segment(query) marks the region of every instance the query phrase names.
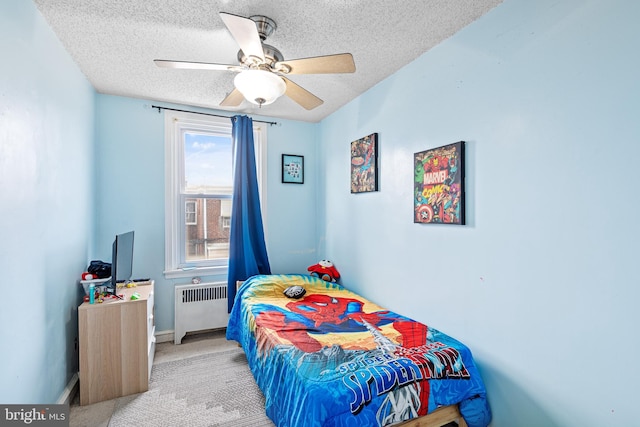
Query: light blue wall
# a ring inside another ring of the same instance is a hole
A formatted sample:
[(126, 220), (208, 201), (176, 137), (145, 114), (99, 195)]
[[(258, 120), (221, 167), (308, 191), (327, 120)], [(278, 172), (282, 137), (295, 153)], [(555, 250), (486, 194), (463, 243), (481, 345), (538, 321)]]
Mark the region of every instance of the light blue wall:
[[(111, 262), (111, 245), (115, 234), (135, 229), (133, 277), (150, 277), (156, 281), (156, 328), (158, 332), (172, 331), (174, 327), (174, 284), (188, 283), (190, 278), (166, 280), (163, 275), (164, 265), (164, 112), (160, 114), (150, 105), (160, 105), (174, 108), (228, 115), (222, 112), (107, 95), (97, 95), (96, 120), (96, 153), (97, 185), (101, 195), (97, 201), (95, 258)], [(277, 119), (278, 125), (268, 127), (266, 213), (266, 239), (273, 273), (302, 272), (316, 260), (315, 242), (316, 232), (316, 171), (314, 159), (318, 125)], [(306, 161), (305, 185), (281, 184), (281, 153), (304, 155)], [(201, 276), (203, 280), (226, 281), (226, 276)], [(255, 117), (255, 119), (273, 121), (269, 118)]]
[[(589, 426), (636, 425), (640, 351), (638, 302), (640, 298), (637, 262), (640, 225), (633, 215), (640, 207), (637, 196), (640, 183), (637, 161), (640, 156), (640, 58), (638, 54), (640, 3), (626, 1), (508, 0), (488, 14), (321, 122), (318, 169), (325, 171), (317, 186), (325, 203), (319, 210), (319, 251), (336, 262), (346, 285), (387, 306), (461, 339), (472, 348), (487, 385), (496, 426)], [(413, 153), (461, 140), (467, 141), (467, 226), (418, 225), (412, 222)], [(349, 142), (373, 132), (380, 133), (380, 192), (352, 195), (349, 189)]]
[[(316, 242), (317, 230), (317, 214), (316, 210), (318, 193), (317, 184), (323, 173), (316, 165), (317, 153), (318, 129), (319, 125), (315, 124), (275, 119), (280, 124), (269, 127), (267, 202), (267, 245), (273, 273), (307, 273), (306, 268), (318, 261)], [(282, 173), (281, 154), (304, 155), (304, 184), (285, 184), (281, 183)]]
[(0, 403), (55, 403), (78, 368), (75, 340), (77, 336), (77, 308), (82, 296), (78, 279), (86, 264), (92, 237), (93, 141), (94, 91), (31, 2), (22, 0), (3, 0), (0, 4), (0, 50), (3, 64), (0, 68), (0, 292), (0, 343)]

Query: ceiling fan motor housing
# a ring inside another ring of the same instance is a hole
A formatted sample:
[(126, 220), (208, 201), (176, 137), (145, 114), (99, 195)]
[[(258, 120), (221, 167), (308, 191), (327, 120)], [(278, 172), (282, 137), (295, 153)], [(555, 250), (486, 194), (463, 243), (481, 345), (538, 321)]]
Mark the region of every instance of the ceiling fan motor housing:
[[(277, 62), (280, 62), (284, 60), (282, 53), (276, 48), (268, 44), (262, 43), (264, 53), (265, 61), (264, 65), (266, 65), (270, 68), (274, 68), (274, 64)], [(247, 57), (242, 50), (239, 50), (237, 57), (240, 63), (251, 67), (251, 61)], [(259, 68), (262, 64), (257, 64)]]
[(265, 41), (267, 37), (271, 35), (277, 28), (275, 21), (265, 16), (261, 15), (255, 15), (250, 17), (256, 24), (257, 28), (261, 41)]
[(278, 49), (270, 45), (264, 43), (267, 37), (273, 34), (273, 32), (278, 28), (276, 22), (270, 18), (262, 15), (255, 15), (248, 18), (255, 22), (264, 53), (265, 63), (261, 64), (252, 63), (255, 59), (247, 57), (242, 50), (239, 50), (237, 57), (240, 63), (250, 67), (253, 65), (261, 69), (274, 69), (275, 62), (280, 62), (284, 60), (284, 57)]

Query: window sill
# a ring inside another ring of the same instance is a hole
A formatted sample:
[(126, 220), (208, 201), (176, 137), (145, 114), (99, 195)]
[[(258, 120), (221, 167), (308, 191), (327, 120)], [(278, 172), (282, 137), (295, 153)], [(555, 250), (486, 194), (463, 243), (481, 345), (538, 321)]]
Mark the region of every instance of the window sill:
[(226, 276), (228, 273), (228, 268), (227, 264), (222, 266), (194, 267), (171, 270), (164, 271), (164, 275), (165, 279), (190, 278), (196, 276), (218, 276), (222, 275)]

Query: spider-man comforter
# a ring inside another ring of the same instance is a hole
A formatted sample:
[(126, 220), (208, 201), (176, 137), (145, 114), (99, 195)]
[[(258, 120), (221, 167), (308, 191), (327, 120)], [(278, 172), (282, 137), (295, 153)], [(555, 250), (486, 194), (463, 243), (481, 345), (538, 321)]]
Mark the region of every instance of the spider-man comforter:
[[(243, 347), (257, 383), (265, 395), (266, 413), (278, 427), (321, 426), (384, 426), (424, 415), (441, 406), (457, 404), (469, 427), (487, 427), (491, 418), (485, 388), (468, 348), (456, 340), (432, 328), (385, 309), (347, 290), (340, 285), (306, 275), (266, 275), (249, 278), (238, 291), (227, 329), (227, 338), (238, 341)], [(302, 286), (307, 292), (297, 300), (284, 296), (284, 290), (293, 285)]]

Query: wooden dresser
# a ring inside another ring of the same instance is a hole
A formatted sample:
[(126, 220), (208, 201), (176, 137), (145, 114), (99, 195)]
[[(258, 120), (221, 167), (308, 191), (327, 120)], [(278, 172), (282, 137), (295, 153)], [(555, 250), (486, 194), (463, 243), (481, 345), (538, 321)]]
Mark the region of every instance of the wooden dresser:
[[(123, 300), (91, 304), (84, 302), (78, 309), (79, 332), (80, 396), (80, 404), (85, 405), (136, 393), (147, 391), (155, 349), (154, 298), (154, 281), (136, 283), (136, 287), (119, 289), (117, 293), (125, 295)], [(141, 298), (135, 300), (131, 299), (132, 294), (137, 292)]]

